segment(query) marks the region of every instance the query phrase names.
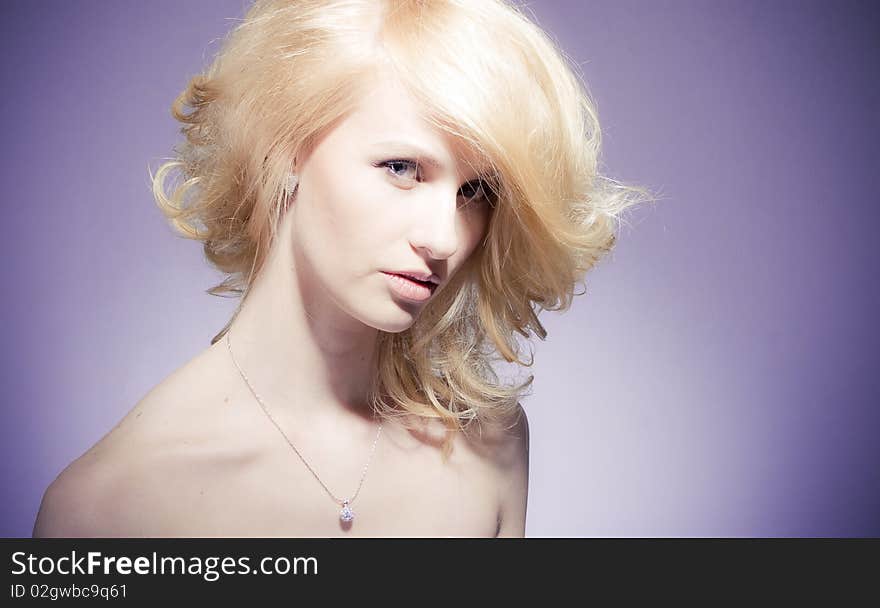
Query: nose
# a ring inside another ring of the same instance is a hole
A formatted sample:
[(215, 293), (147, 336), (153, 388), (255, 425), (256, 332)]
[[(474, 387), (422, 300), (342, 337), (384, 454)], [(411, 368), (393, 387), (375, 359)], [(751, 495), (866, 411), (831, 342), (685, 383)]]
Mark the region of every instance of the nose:
[(458, 222), (458, 191), (456, 187), (450, 195), (448, 187), (438, 187), (438, 192), (428, 193), (419, 206), (425, 211), (418, 214), (411, 242), (414, 247), (427, 250), (434, 259), (448, 259), (457, 251), (459, 245)]

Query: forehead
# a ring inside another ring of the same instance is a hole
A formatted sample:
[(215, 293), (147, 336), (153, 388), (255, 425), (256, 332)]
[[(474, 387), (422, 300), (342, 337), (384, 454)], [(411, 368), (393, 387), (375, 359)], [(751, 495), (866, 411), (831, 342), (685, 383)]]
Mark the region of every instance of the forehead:
[(350, 135), (372, 152), (403, 155), (418, 158), (424, 163), (443, 171), (455, 171), (462, 175), (484, 175), (488, 170), (486, 164), (463, 142), (432, 126), (423, 116), (417, 103), (396, 79), (386, 76), (378, 80), (345, 122)]

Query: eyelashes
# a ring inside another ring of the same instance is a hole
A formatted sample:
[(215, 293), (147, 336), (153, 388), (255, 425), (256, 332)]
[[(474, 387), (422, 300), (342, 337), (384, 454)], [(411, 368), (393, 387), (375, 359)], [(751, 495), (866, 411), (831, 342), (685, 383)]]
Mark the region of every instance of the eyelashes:
[[(390, 173), (397, 178), (403, 178), (403, 176), (390, 169), (396, 166), (402, 166), (408, 168), (414, 168), (417, 170), (417, 174), (420, 174), (420, 170), (421, 168), (416, 161), (405, 159), (395, 159), (379, 163), (379, 166), (388, 168)], [(415, 179), (421, 182), (421, 175)]]
[[(389, 174), (398, 179), (422, 181), (421, 166), (417, 161), (409, 159), (395, 159), (378, 163), (377, 167), (385, 167)], [(462, 194), (468, 201), (468, 203), (476, 198), (486, 203), (491, 207), (495, 206), (497, 198), (495, 191), (487, 182), (481, 179), (475, 179), (466, 183), (461, 189)], [(416, 177), (407, 177), (405, 172), (411, 169), (415, 169), (416, 173)], [(394, 169), (403, 167), (404, 175), (400, 174)]]

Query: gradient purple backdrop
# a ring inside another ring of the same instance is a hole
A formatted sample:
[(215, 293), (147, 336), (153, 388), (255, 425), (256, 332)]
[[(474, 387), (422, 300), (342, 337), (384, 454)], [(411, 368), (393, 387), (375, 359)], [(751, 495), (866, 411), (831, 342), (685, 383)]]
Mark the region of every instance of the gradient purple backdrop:
[[(880, 452), (875, 445), (880, 414), (877, 314), (878, 140), (878, 9), (860, 3), (557, 1), (531, 1), (531, 12), (582, 68), (598, 106), (604, 130), (604, 165), (610, 176), (660, 191), (664, 199), (631, 215), (615, 251), (587, 278), (587, 291), (566, 314), (542, 313), (549, 339), (535, 342), (535, 383), (524, 403), (531, 421), (531, 473), (527, 536), (880, 536)], [(178, 132), (168, 107), (191, 75), (208, 62), (221, 38), (244, 13), (245, 0), (7, 3), (2, 24), (3, 130), (9, 144), (4, 163), (5, 273), (2, 428), (0, 432), (0, 536), (29, 536), (44, 489), (61, 470), (107, 432), (148, 390), (204, 348), (232, 313), (235, 303), (204, 294), (222, 276), (208, 267), (197, 244), (174, 236), (151, 201), (147, 169), (169, 154)]]

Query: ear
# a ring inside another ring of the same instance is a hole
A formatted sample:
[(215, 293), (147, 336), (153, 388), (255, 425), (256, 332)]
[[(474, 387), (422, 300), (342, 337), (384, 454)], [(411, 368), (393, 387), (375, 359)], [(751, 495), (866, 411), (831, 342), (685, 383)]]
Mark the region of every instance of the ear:
[(287, 177), (287, 181), (285, 185), (288, 195), (293, 196), (298, 185), (299, 179), (298, 175), (292, 172), (289, 172)]

